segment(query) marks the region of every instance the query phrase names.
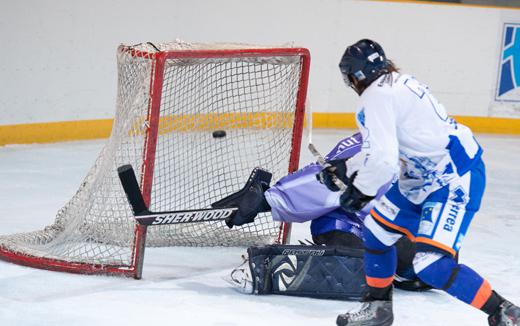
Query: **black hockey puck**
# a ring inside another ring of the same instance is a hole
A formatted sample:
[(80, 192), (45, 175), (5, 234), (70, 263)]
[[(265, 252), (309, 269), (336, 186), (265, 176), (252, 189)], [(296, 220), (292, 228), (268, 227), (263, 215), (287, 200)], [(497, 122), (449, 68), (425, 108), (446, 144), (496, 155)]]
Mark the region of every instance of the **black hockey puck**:
[(215, 132), (214, 130), (212, 134), (213, 138), (222, 138), (226, 136), (226, 131), (222, 130), (216, 130)]

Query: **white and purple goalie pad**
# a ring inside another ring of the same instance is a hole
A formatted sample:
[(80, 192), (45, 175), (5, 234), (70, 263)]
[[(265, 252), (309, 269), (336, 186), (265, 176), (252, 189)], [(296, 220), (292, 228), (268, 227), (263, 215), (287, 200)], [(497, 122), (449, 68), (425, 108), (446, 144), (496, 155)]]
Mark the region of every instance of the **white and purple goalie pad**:
[[(311, 234), (316, 235), (335, 230), (354, 233), (361, 238), (361, 226), (365, 217), (373, 206), (369, 204), (361, 211), (354, 214), (348, 214), (341, 208), (339, 202), (340, 192), (333, 192), (317, 180), (316, 175), (323, 169), (319, 163), (312, 163), (299, 170), (282, 178), (274, 185), (265, 192), (265, 196), (271, 207), (272, 215), (274, 220), (293, 223), (299, 223), (311, 221)], [(361, 151), (362, 140), (360, 132), (340, 141), (325, 157), (326, 161), (351, 158)], [(387, 190), (389, 185), (385, 185), (380, 189), (376, 198), (380, 197)]]

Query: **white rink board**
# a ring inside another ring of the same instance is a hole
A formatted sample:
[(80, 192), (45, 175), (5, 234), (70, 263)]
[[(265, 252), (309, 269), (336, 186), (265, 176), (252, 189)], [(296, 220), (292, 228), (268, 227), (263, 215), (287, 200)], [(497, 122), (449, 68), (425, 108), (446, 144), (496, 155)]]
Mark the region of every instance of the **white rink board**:
[[(276, 296), (248, 296), (237, 293), (222, 279), (232, 268), (240, 263), (240, 255), (246, 250), (239, 248), (151, 248), (146, 251), (143, 279), (139, 281), (117, 277), (76, 275), (39, 270), (0, 262), (0, 325), (38, 326), (95, 325), (193, 325), (237, 326), (294, 325), (310, 326), (333, 325), (337, 314), (343, 313), (357, 304), (347, 302)], [(52, 222), (56, 212), (74, 193), (103, 145), (103, 140), (42, 145), (21, 145), (0, 147), (0, 205), (3, 209), (0, 215), (1, 234), (36, 230)], [(520, 303), (520, 219), (518, 215), (520, 208), (520, 166), (519, 137), (476, 135), (484, 148), (488, 174), (488, 184), (482, 209), (476, 217), (461, 251), (461, 261), (482, 273), (499, 292), (516, 303)], [(406, 293), (396, 290), (395, 299), (396, 325), (403, 326), (421, 325), (436, 326), (454, 325), (469, 326), (487, 325), (484, 314), (455, 300), (442, 292)], [(350, 131), (314, 131), (313, 141), (324, 154), (337, 140), (350, 134)], [(309, 238), (308, 225), (294, 225), (293, 240)], [(311, 161), (312, 157), (303, 146), (301, 165)]]
[(117, 74), (115, 59), (116, 47), (121, 43), (132, 44), (150, 41), (172, 41), (178, 38), (193, 42), (237, 42), (270, 45), (292, 42), (296, 45), (309, 48), (312, 58), (309, 87), (310, 103), (316, 112), (353, 112), (357, 96), (344, 85), (337, 66), (346, 45), (366, 37), (379, 41), (397, 65), (429, 86), (451, 115), (486, 116), (490, 115), (519, 116), (510, 103), (492, 104), (495, 92), (503, 23), (520, 23), (520, 10), (392, 2), (388, 3), (363, 0), (323, 0), (319, 1), (283, 0), (221, 0), (217, 1), (197, 0), (101, 1), (25, 0), (21, 1), (3, 1), (0, 13), (0, 27), (0, 40), (4, 50), (0, 54), (0, 125), (46, 122), (112, 118), (115, 110)]

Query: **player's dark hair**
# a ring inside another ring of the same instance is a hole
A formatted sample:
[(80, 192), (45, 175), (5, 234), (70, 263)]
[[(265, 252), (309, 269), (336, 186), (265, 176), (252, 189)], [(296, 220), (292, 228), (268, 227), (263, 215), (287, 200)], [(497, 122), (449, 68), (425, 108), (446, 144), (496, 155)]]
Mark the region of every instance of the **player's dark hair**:
[(387, 66), (388, 73), (394, 72), (398, 73), (400, 72), (400, 68), (396, 66), (394, 62), (391, 60), (387, 60), (388, 62), (388, 68)]

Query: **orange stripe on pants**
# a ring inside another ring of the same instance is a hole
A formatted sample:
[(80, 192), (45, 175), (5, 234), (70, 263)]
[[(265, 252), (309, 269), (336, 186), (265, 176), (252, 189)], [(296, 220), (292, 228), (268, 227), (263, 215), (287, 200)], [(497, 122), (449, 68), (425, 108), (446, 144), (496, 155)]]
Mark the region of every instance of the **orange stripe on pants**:
[(481, 309), (490, 297), (492, 294), (492, 289), (490, 285), (487, 280), (484, 280), (483, 283), (476, 294), (472, 302), (470, 304), (478, 309)]
[(378, 288), (384, 288), (390, 286), (392, 283), (394, 278), (393, 276), (386, 278), (379, 278), (366, 276), (367, 285), (371, 287)]
[(371, 209), (370, 213), (375, 220), (388, 227), (393, 230), (395, 230), (402, 234), (406, 235), (411, 241), (415, 241), (415, 238), (412, 233), (408, 230), (402, 227), (396, 225), (388, 221), (378, 214), (375, 210), (376, 209)]
[(427, 244), (434, 247), (439, 248), (444, 251), (449, 253), (453, 256), (457, 255), (456, 254), (456, 251), (452, 248), (445, 245), (441, 243), (431, 239), (423, 237), (417, 237), (416, 240), (417, 243), (422, 243)]

